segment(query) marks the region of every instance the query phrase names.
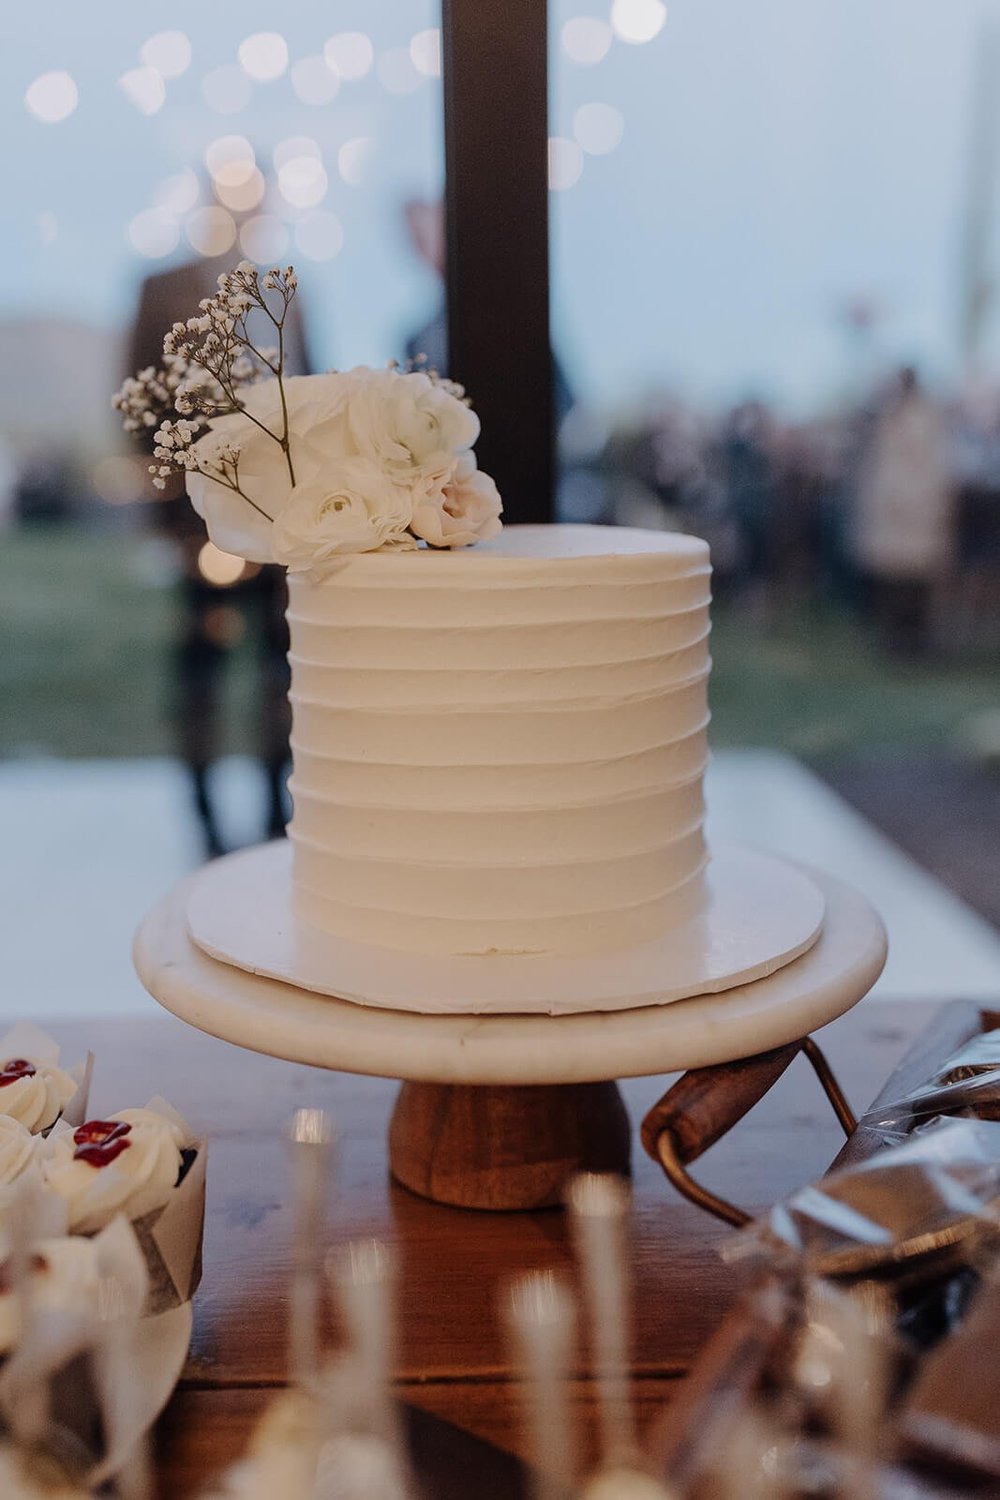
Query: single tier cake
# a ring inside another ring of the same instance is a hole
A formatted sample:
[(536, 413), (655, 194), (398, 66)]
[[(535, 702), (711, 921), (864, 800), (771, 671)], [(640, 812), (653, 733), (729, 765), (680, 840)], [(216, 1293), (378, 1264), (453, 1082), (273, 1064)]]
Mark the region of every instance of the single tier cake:
[(678, 534), (587, 526), (509, 527), (494, 541), (464, 550), (362, 553), (337, 559), (320, 582), (295, 571), (289, 575), (294, 760), (292, 841), (296, 911), (307, 921), (355, 942), (437, 955), (500, 954), (576, 955), (616, 950), (654, 938), (698, 908), (704, 864), (702, 781), (707, 759), (710, 569), (706, 543)]

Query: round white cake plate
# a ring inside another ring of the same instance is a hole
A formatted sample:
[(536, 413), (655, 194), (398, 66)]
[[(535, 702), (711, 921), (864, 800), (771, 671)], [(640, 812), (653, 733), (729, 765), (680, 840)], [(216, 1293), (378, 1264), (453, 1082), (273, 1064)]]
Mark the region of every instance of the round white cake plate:
[(207, 1033), (259, 1052), (318, 1067), (406, 1080), (390, 1128), (390, 1163), (395, 1177), (425, 1197), (469, 1207), (532, 1208), (559, 1202), (566, 1177), (575, 1170), (627, 1170), (631, 1129), (614, 1079), (710, 1066), (757, 1054), (801, 1038), (847, 1011), (865, 995), (885, 965), (886, 941), (883, 925), (865, 898), (841, 882), (813, 873), (826, 905), (820, 937), (804, 955), (767, 977), (717, 993), (644, 1008), (565, 1015), (427, 1015), (369, 1007), (314, 993), (219, 962), (197, 947), (187, 931), (188, 901), (198, 876), (181, 885), (149, 914), (138, 931), (133, 954), (139, 975), (151, 995), (177, 1016)]
[(298, 918), (293, 910), (290, 845), (283, 839), (216, 860), (195, 876), (186, 900), (187, 929), (195, 944), (211, 957), (244, 970), (326, 996), (392, 1010), (459, 1015), (496, 1015), (525, 1011), (552, 1015), (642, 1008), (729, 989), (770, 975), (814, 945), (824, 920), (824, 895), (810, 874), (778, 857), (746, 848), (723, 847), (715, 851), (705, 876), (705, 900), (696, 914), (678, 922), (656, 940), (616, 952), (571, 958), (507, 955), (437, 957), (372, 948), (336, 936)]

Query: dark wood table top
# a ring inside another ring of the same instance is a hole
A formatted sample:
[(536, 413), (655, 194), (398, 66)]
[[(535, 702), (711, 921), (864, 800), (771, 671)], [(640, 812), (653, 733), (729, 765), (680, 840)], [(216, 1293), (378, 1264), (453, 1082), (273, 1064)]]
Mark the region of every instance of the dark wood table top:
[[(68, 1059), (90, 1046), (97, 1055), (92, 1114), (139, 1104), (159, 1092), (210, 1138), (204, 1278), (195, 1303), (195, 1333), (186, 1371), (157, 1436), (164, 1495), (183, 1500), (241, 1451), (253, 1419), (285, 1377), (289, 1196), (280, 1130), (297, 1106), (320, 1105), (333, 1113), (341, 1136), (337, 1179), (330, 1211), (330, 1244), (376, 1235), (395, 1242), (400, 1262), (398, 1393), (410, 1410), (414, 1442), (431, 1466), (442, 1445), (449, 1451), (439, 1497), (475, 1473), (481, 1495), (516, 1493), (516, 1466), (505, 1456), (525, 1453), (517, 1388), (496, 1312), (503, 1283), (518, 1271), (574, 1268), (562, 1212), (488, 1214), (431, 1205), (387, 1179), (386, 1128), (398, 1084), (320, 1071), (245, 1052), (192, 1030), (151, 1007), (150, 1017), (52, 1024)], [(640, 1415), (646, 1421), (667, 1401), (736, 1295), (737, 1273), (718, 1259), (718, 1247), (732, 1231), (679, 1198), (635, 1141), (632, 1245), (636, 1329), (634, 1367)], [(813, 1075), (801, 1057), (767, 1098), (694, 1169), (714, 1190), (750, 1209), (763, 1208), (824, 1171), (844, 1138)], [(866, 1002), (824, 1030), (819, 1038), (854, 1106), (862, 1110), (934, 1014), (934, 1007)], [(664, 1077), (630, 1081), (622, 1087), (635, 1127), (668, 1084)], [(592, 1397), (583, 1350), (575, 1392), (584, 1431), (591, 1430)]]

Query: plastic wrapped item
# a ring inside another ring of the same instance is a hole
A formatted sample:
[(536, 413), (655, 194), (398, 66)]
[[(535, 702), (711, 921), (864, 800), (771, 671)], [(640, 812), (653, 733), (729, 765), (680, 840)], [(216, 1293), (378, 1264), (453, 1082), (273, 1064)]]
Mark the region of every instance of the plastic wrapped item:
[(722, 1250), (726, 1260), (761, 1260), (802, 1265), (815, 1274), (838, 1277), (904, 1276), (912, 1282), (943, 1274), (973, 1257), (979, 1247), (997, 1234), (1000, 1203), (1000, 1123), (965, 1120), (935, 1120), (901, 1143), (796, 1193), (742, 1231)]
[(1000, 1029), (977, 1034), (940, 1064), (929, 1079), (895, 1099), (884, 1100), (864, 1116), (862, 1123), (870, 1128), (906, 1134), (921, 1122), (936, 1116), (962, 1116), (991, 1121), (1000, 1120)]
[(967, 1316), (950, 1336), (927, 1355), (908, 1394), (901, 1417), (901, 1429), (910, 1448), (920, 1457), (929, 1456), (952, 1469), (970, 1470), (977, 1476), (987, 1475), (1000, 1483), (1000, 1280), (990, 1277), (981, 1282)]
[(943, 1063), (933, 1081), (942, 1085), (955, 1084), (995, 1070), (1000, 1070), (1000, 1028), (976, 1035)]

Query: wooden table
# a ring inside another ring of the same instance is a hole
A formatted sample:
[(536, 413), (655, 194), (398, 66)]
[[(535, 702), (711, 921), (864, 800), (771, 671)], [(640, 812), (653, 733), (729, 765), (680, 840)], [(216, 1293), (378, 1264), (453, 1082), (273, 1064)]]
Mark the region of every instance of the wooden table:
[[(432, 1205), (387, 1180), (385, 1126), (398, 1084), (334, 1074), (247, 1053), (193, 1031), (170, 1016), (52, 1025), (70, 1060), (90, 1045), (97, 1057), (91, 1114), (142, 1104), (159, 1091), (211, 1140), (203, 1286), (197, 1296), (194, 1341), (183, 1379), (157, 1434), (163, 1496), (184, 1500), (243, 1448), (252, 1420), (284, 1377), (289, 1227), (288, 1192), (279, 1130), (297, 1106), (319, 1105), (332, 1111), (342, 1136), (337, 1184), (331, 1210), (331, 1242), (377, 1234), (397, 1243), (401, 1272), (398, 1394), (413, 1412), (414, 1435), (430, 1470), (440, 1474), (435, 1500), (460, 1492), (510, 1497), (518, 1488), (516, 1467), (505, 1456), (525, 1453), (516, 1386), (496, 1313), (501, 1287), (514, 1272), (573, 1266), (561, 1212), (493, 1215)], [(716, 1250), (731, 1231), (679, 1198), (635, 1144), (633, 1258), (636, 1306), (635, 1381), (641, 1419), (647, 1421), (670, 1397), (733, 1298), (738, 1275), (719, 1260)], [(762, 1208), (824, 1171), (842, 1143), (839, 1128), (808, 1066), (799, 1058), (769, 1097), (695, 1169), (715, 1190), (748, 1208)], [(819, 1038), (856, 1108), (863, 1108), (934, 1013), (929, 1006), (865, 1003), (820, 1033)], [(666, 1087), (667, 1079), (642, 1079), (623, 1085), (634, 1126)], [(593, 1396), (583, 1354), (574, 1393), (587, 1442), (592, 1431)], [(504, 1451), (483, 1449), (436, 1418)]]

